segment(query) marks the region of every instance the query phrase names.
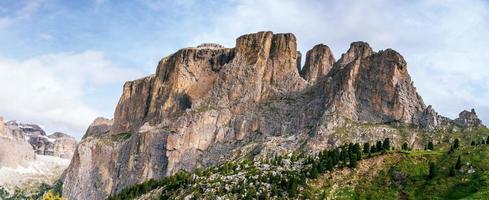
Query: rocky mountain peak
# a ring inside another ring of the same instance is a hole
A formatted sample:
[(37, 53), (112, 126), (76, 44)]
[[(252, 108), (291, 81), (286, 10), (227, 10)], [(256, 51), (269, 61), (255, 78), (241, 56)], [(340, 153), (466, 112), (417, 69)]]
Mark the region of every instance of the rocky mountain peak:
[[(72, 161), (64, 177), (63, 194), (70, 199), (103, 199), (118, 192), (124, 187), (150, 179), (171, 175), (181, 170), (190, 171), (198, 167), (211, 166), (228, 160), (249, 156), (265, 155), (296, 150), (315, 151), (349, 142), (366, 142), (400, 135), (395, 130), (384, 127), (357, 131), (350, 135), (338, 133), (338, 129), (353, 123), (384, 125), (392, 122), (423, 127), (436, 127), (440, 119), (434, 109), (426, 107), (417, 92), (407, 70), (407, 63), (399, 53), (391, 49), (375, 52), (366, 42), (355, 42), (350, 45), (350, 49), (336, 62), (328, 46), (320, 44), (312, 48), (306, 55), (306, 64), (299, 74), (301, 54), (297, 50), (296, 37), (291, 33), (277, 34), (267, 31), (237, 37), (235, 48), (184, 48), (160, 60), (154, 74), (124, 84), (123, 92), (115, 111), (113, 121), (100, 118), (95, 120), (78, 146)], [(400, 143), (400, 136), (391, 138), (393, 143)], [(415, 141), (417, 133), (410, 133)]]
[(86, 132), (86, 133), (83, 137), (83, 139), (87, 137), (101, 135), (109, 133), (111, 129), (113, 122), (113, 120), (111, 120), (101, 117), (97, 117), (89, 126)]
[(335, 58), (334, 58), (333, 54), (328, 46), (323, 44), (318, 44), (311, 49), (307, 52), (306, 57), (305, 64), (300, 74), (303, 78), (311, 84), (315, 84), (319, 79), (327, 75), (332, 68), (335, 62)]
[(77, 143), (75, 138), (64, 133), (56, 132), (50, 135), (46, 135), (45, 131), (37, 124), (22, 123), (15, 121), (10, 121), (5, 123), (5, 128), (3, 128), (3, 134), (2, 133), (2, 129), (0, 129), (0, 135), (3, 135), (10, 139), (12, 140), (24, 142), (31, 145), (29, 149), (37, 154), (42, 155), (48, 155), (55, 156), (68, 159), (72, 156), (75, 149)]
[(6, 123), (9, 126), (14, 126), (19, 128), (28, 136), (34, 135), (35, 136), (39, 135), (46, 136), (46, 133), (39, 125), (35, 124), (21, 123), (17, 121), (13, 120)]
[(349, 63), (358, 59), (362, 59), (367, 57), (373, 54), (373, 51), (369, 44), (365, 42), (361, 41), (357, 41), (350, 44), (350, 47), (346, 53), (342, 54), (341, 58), (338, 60), (338, 64), (341, 65), (345, 65)]
[(458, 118), (454, 120), (455, 123), (463, 127), (477, 127), (484, 126), (482, 123), (482, 122), (478, 117), (475, 111), (475, 109), (471, 109), (471, 111), (469, 111), (465, 110), (460, 113)]

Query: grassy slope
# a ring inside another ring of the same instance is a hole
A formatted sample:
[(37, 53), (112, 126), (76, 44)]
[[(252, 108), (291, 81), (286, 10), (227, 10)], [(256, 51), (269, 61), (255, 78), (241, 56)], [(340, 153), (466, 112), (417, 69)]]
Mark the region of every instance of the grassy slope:
[[(450, 144), (444, 143), (437, 146), (434, 151), (425, 150), (393, 152), (362, 161), (355, 170), (343, 169), (328, 173), (315, 180), (311, 180), (307, 188), (318, 200), (324, 197), (332, 199), (489, 199), (489, 145), (470, 146), (470, 141), (485, 138), (488, 133), (487, 129), (483, 130), (479, 129), (469, 133), (452, 135), (451, 137), (462, 138), (461, 147), (449, 155)], [(449, 168), (455, 165), (458, 156), (461, 156), (463, 165), (462, 172), (457, 171), (454, 177), (449, 177)], [(434, 162), (437, 170), (436, 176), (432, 179), (427, 178), (430, 161)], [(474, 173), (466, 173), (470, 165), (475, 169)]]

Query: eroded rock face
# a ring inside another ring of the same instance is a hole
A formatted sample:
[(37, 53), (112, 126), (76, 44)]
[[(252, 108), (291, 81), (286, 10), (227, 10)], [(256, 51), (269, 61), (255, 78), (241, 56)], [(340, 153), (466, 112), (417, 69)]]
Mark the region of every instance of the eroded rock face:
[(30, 124), (20, 123), (16, 121), (8, 121), (5, 125), (10, 136), (16, 138), (16, 140), (24, 140), (28, 142), (31, 146), (35, 153), (41, 155), (46, 155), (55, 156), (67, 159), (71, 159), (73, 153), (76, 148), (76, 139), (66, 134), (57, 132), (50, 135), (46, 135), (45, 131), (38, 125), (34, 124)]
[(111, 129), (113, 122), (113, 120), (111, 120), (101, 117), (99, 117), (94, 120), (94, 121), (89, 127), (86, 133), (83, 137), (84, 140), (86, 137), (103, 135), (109, 133)]
[(335, 63), (335, 59), (329, 47), (322, 44), (320, 44), (313, 47), (313, 49), (309, 50), (306, 55), (306, 59), (305, 64), (301, 72), (301, 76), (307, 81), (311, 84), (315, 84), (319, 79), (326, 76), (329, 72)]
[(465, 110), (460, 113), (458, 118), (453, 121), (460, 126), (465, 127), (479, 127), (484, 126), (482, 123), (482, 122), (478, 117), (474, 109), (470, 109), (472, 110), (470, 111)]
[(3, 123), (3, 117), (0, 117), (0, 167), (16, 167), (28, 161), (34, 160), (35, 156), (34, 152), (28, 142), (24, 140), (24, 134), (20, 128)]
[(180, 170), (187, 170), (214, 165), (229, 159), (291, 151), (297, 149), (313, 151), (338, 145), (347, 141), (364, 142), (383, 139), (391, 134), (394, 145), (406, 141), (415, 146), (419, 137), (414, 132), (407, 138), (392, 128), (382, 126), (355, 130), (350, 137), (343, 137), (339, 128), (352, 123), (384, 124), (393, 122), (418, 126), (436, 126), (434, 111), (427, 109), (414, 87), (407, 71), (407, 64), (400, 54), (390, 49), (375, 53), (366, 42), (353, 42), (350, 48), (336, 63), (330, 50), (324, 45), (315, 46), (306, 57), (306, 65), (300, 74), (300, 55), (297, 50), (296, 39), (293, 34), (274, 34), (270, 31), (240, 36), (237, 40), (235, 48), (211, 47), (185, 48), (161, 60), (154, 74), (125, 84), (112, 121), (99, 119), (89, 127), (85, 136), (78, 146), (72, 161), (63, 178), (63, 196), (73, 199), (103, 199), (118, 192), (125, 187), (150, 179), (171, 175)]
[(327, 110), (342, 117), (356, 121), (376, 123), (397, 122), (417, 124), (420, 116), (426, 107), (423, 102), (420, 96), (418, 95), (407, 71), (407, 64), (401, 55), (393, 50), (389, 49), (375, 53), (370, 48), (367, 43), (356, 42), (352, 44), (350, 48), (335, 65), (330, 73), (328, 79), (325, 84), (326, 102)]

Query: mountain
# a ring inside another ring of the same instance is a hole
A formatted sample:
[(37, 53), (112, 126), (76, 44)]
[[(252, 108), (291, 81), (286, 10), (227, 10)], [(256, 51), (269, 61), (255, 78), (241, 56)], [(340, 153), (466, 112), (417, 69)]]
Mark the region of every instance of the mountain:
[(31, 145), (37, 155), (47, 155), (59, 157), (66, 159), (71, 159), (73, 155), (77, 143), (75, 138), (67, 134), (59, 132), (56, 132), (50, 135), (46, 135), (45, 131), (38, 125), (34, 124), (28, 124), (20, 123), (16, 121), (11, 121), (4, 123), (7, 128), (11, 130), (20, 130), (21, 135), (23, 135), (23, 139), (27, 141)]
[(72, 199), (101, 199), (117, 194), (125, 188), (135, 184), (172, 175), (182, 170), (189, 171), (247, 158), (258, 159), (299, 151), (315, 153), (350, 143), (367, 143), (389, 138), (392, 146), (400, 147), (404, 143), (415, 149), (423, 149), (427, 140), (437, 143), (444, 141), (449, 133), (462, 131), (466, 128), (481, 125), (474, 112), (461, 114), (460, 119), (454, 120), (438, 115), (432, 107), (424, 104), (408, 73), (407, 64), (402, 55), (391, 49), (375, 52), (366, 42), (353, 42), (347, 52), (336, 61), (328, 46), (320, 44), (313, 47), (305, 56), (305, 66), (300, 66), (302, 54), (297, 51), (296, 37), (292, 34), (275, 34), (271, 32), (259, 32), (238, 37), (234, 49), (215, 44), (206, 44), (182, 49), (160, 60), (154, 74), (124, 84), (123, 92), (115, 111), (113, 120), (99, 118), (94, 121), (77, 147), (72, 160), (63, 177), (63, 196)]
[(29, 190), (35, 188), (41, 184), (51, 184), (56, 181), (68, 165), (76, 147), (77, 142), (74, 138), (66, 134), (57, 132), (47, 136), (45, 132), (39, 125), (33, 124), (25, 124), (14, 121), (4, 122), (3, 117), (0, 117), (0, 187), (12, 191), (16, 188), (24, 190)]
[(31, 145), (24, 139), (24, 135), (21, 129), (9, 127), (4, 124), (3, 117), (0, 117), (0, 167), (13, 167), (17, 166), (21, 164), (25, 161), (31, 161), (35, 159), (35, 155)]

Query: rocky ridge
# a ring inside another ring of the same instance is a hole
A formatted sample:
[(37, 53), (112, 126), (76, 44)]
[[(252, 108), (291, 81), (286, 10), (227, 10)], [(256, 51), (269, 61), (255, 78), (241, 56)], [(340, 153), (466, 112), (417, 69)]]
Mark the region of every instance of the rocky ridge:
[(0, 131), (4, 134), (1, 134), (3, 137), (12, 139), (12, 140), (23, 143), (27, 142), (31, 147), (28, 151), (33, 150), (35, 154), (42, 155), (47, 155), (59, 157), (66, 159), (71, 159), (77, 144), (76, 139), (73, 137), (64, 133), (57, 132), (50, 135), (46, 135), (45, 131), (38, 125), (34, 124), (29, 124), (21, 123), (14, 121), (3, 122), (3, 118), (0, 122), (2, 125)]
[[(126, 83), (112, 120), (98, 118), (88, 129), (84, 138), (78, 145), (71, 163), (63, 179), (63, 195), (70, 199), (102, 199), (119, 191), (123, 188), (149, 179), (167, 176), (182, 170), (190, 171), (196, 168), (214, 165), (224, 161), (248, 157), (257, 157), (296, 150), (315, 151), (349, 142), (368, 142), (390, 137), (394, 146), (407, 142), (415, 148), (426, 137), (434, 137), (424, 132), (445, 128), (444, 124), (454, 124), (452, 120), (439, 115), (429, 106), (425, 106), (408, 74), (406, 61), (399, 53), (391, 49), (374, 52), (367, 42), (353, 42), (348, 50), (337, 62), (327, 45), (317, 45), (307, 53), (305, 67), (300, 66), (302, 54), (297, 51), (296, 37), (292, 34), (274, 34), (270, 32), (259, 32), (238, 37), (234, 48), (206, 44), (198, 47), (184, 48), (162, 59), (158, 64), (155, 74)], [(464, 123), (456, 126), (466, 126), (477, 121), (470, 115), (464, 115)], [(405, 126), (419, 127), (414, 131), (404, 132), (398, 128)]]

